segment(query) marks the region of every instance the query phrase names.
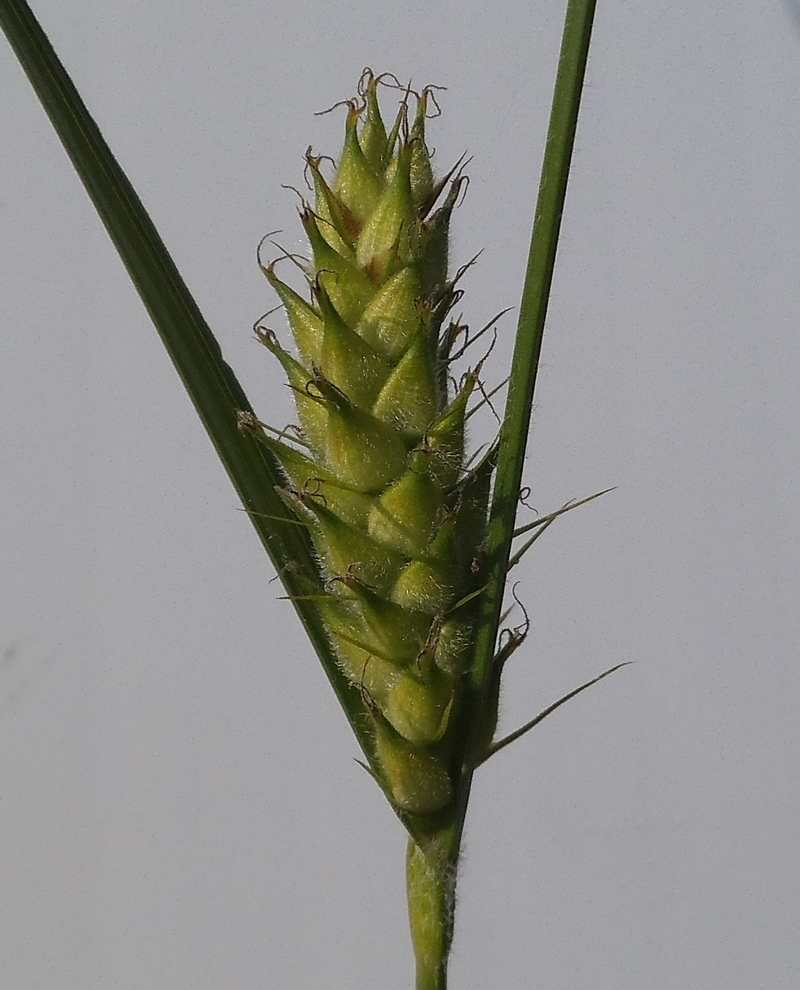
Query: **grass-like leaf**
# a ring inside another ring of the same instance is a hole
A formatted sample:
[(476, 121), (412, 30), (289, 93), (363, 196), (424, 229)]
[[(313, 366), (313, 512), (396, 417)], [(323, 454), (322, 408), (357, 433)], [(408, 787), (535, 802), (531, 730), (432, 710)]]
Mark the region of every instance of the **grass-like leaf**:
[(552, 280), (595, 9), (597, 0), (569, 0), (566, 14), (522, 299), (500, 444), (487, 541), (490, 574), (482, 604), (475, 659), (471, 675), (472, 733), (464, 742), (463, 770), (459, 796), (460, 818), (452, 841), (459, 844), (474, 768), (484, 755), (486, 710), (492, 682), (492, 667), (510, 558), (536, 379)]
[(516, 730), (490, 745), (486, 753), (476, 762), (476, 768), (484, 763), (491, 757), (524, 735), (565, 703), (619, 669), (634, 662), (626, 661), (612, 667), (580, 686), (574, 689), (549, 706), (528, 722)]
[(286, 589), (368, 759), (374, 760), (372, 737), (366, 728), (370, 721), (361, 695), (342, 675), (316, 611), (306, 597), (308, 582), (318, 582), (318, 570), (307, 534), (274, 490), (285, 482), (270, 451), (238, 428), (237, 411), (252, 411), (244, 391), (222, 355), (217, 342), (141, 202), (115, 158), (25, 0), (0, 0), (0, 22), (86, 189), (150, 315), (221, 460), (245, 508)]
[(534, 533), (508, 560), (508, 572), (517, 565), (526, 553), (544, 532), (551, 525), (561, 516), (572, 510), (582, 506), (615, 489), (611, 488), (594, 494), (583, 499), (569, 502), (560, 509), (545, 516), (540, 517), (532, 522), (516, 529), (513, 534), (515, 538), (535, 529)]

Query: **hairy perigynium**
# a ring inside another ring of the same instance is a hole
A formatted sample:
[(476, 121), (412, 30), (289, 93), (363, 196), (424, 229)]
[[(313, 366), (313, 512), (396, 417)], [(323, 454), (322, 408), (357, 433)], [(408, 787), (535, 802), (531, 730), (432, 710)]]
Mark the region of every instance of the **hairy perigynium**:
[(283, 349), (272, 331), (259, 329), (260, 340), (281, 363), (296, 401), (301, 443), (295, 446), (245, 416), (242, 426), (256, 433), (280, 462), (288, 482), (280, 494), (310, 532), (319, 560), (321, 581), (309, 582), (309, 592), (326, 626), (343, 672), (361, 691), (372, 717), (380, 782), (392, 802), (403, 812), (423, 816), (443, 810), (453, 798), (456, 772), (453, 761), (460, 683), (471, 657), (474, 607), (481, 580), (480, 549), (484, 538), (493, 462), (491, 453), (471, 467), (465, 460), (465, 422), (468, 401), (478, 381), (475, 368), (455, 382), (450, 368), (456, 333), (447, 317), (460, 294), (447, 272), (449, 219), (466, 179), (457, 170), (436, 182), (425, 138), (426, 117), (433, 101), (431, 91), (404, 92), (393, 127), (387, 132), (377, 101), (381, 79), (365, 71), (357, 99), (347, 103), (345, 144), (331, 181), (324, 178), (322, 158), (306, 152), (307, 172), (315, 191), (314, 207), (304, 202), (299, 214), (314, 258), (305, 268), (308, 300), (278, 277), (274, 262), (263, 269), (285, 308), (298, 356)]

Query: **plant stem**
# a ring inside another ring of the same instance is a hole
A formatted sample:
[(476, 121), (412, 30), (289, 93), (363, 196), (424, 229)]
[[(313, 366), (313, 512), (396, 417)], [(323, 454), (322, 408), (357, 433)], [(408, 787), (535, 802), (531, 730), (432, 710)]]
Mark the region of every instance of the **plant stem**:
[(446, 826), (432, 834), (430, 842), (410, 843), (408, 862), (409, 911), (417, 965), (417, 990), (446, 990), (446, 966), (452, 935), (458, 859), (474, 769), (486, 756), (485, 730), (495, 652), (527, 442), (534, 389), (554, 267), (594, 16), (596, 0), (569, 0), (566, 15), (540, 182), (501, 439), (487, 541), (488, 581), (483, 595), (473, 668), (462, 702), (462, 719), (467, 731), (462, 742), (462, 762), (459, 789)]
[(435, 834), (425, 841), (418, 843), (409, 838), (407, 853), (407, 885), (409, 918), (416, 963), (416, 990), (447, 990), (447, 961), (452, 940), (457, 860), (457, 848), (453, 829)]
[(473, 681), (477, 687), (485, 686), (490, 670), (507, 571), (526, 450), (534, 391), (563, 211), (596, 0), (570, 0), (567, 9), (523, 292), (500, 446), (486, 551), (491, 559), (490, 583), (484, 601), (492, 611), (492, 621), (483, 625), (484, 635), (478, 645)]
[(483, 757), (484, 712), (491, 676), (525, 457), (534, 390), (565, 199), (596, 0), (569, 0), (551, 111), (509, 385), (509, 392), (502, 429), (487, 540), (489, 573), (476, 642), (471, 703), (478, 707), (472, 718), (471, 752), (465, 754), (460, 800), (465, 813), (473, 770)]

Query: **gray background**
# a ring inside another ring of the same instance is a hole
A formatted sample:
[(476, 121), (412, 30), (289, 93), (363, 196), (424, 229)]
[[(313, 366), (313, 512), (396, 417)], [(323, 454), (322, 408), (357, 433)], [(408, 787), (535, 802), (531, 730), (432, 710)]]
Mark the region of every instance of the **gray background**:
[[(798, 520), (800, 157), (800, 4), (684, 1), (653, 5), (600, 2), (546, 340), (527, 469), (532, 504), (541, 512), (613, 484), (619, 489), (554, 526), (516, 574), (534, 629), (507, 672), (502, 724), (510, 730), (568, 689), (622, 659), (637, 662), (572, 703), (478, 774), (469, 821), (452, 970), (453, 989), (780, 990), (800, 983)], [(403, 901), (403, 835), (377, 789), (352, 760), (358, 750), (245, 516), (91, 207), (6, 43), (1, 44), (0, 283), (2, 302), (0, 537), (0, 974), (8, 990), (209, 990), (262, 987), (407, 990), (413, 980)], [(272, 2), (37, 0), (35, 10), (151, 213), (259, 412), (279, 426), (292, 416), (278, 371), (249, 329), (275, 301), (254, 262), (261, 235), (281, 227), (288, 246), (302, 248), (290, 184), (300, 185), (305, 146), (337, 154), (343, 115), (311, 116), (352, 92), (363, 65), (449, 87), (430, 134), (441, 170), (468, 149), (472, 184), (456, 219), (454, 256), (458, 264), (486, 248), (466, 282), (465, 312), (476, 327), (519, 296), (565, 2), (336, 2), (298, 6)], [(488, 375), (501, 378), (515, 327), (506, 317)]]

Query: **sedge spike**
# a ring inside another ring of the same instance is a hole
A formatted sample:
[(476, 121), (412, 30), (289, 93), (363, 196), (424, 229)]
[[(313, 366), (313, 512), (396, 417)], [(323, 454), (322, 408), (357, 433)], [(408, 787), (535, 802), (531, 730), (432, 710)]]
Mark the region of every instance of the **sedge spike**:
[(344, 146), (332, 177), (322, 175), (323, 159), (307, 151), (306, 160), (316, 199), (301, 206), (300, 218), (312, 250), (306, 300), (264, 269), (284, 308), (295, 340), (297, 359), (279, 349), (272, 334), (261, 339), (282, 365), (295, 394), (306, 447), (295, 452), (288, 443), (264, 437), (286, 474), (287, 492), (298, 515), (307, 520), (330, 599), (319, 610), (346, 677), (369, 694), (382, 785), (391, 804), (408, 815), (440, 813), (453, 798), (458, 775), (452, 739), (474, 620), (471, 607), (454, 607), (477, 592), (482, 582), (474, 561), (485, 536), (489, 485), (474, 486), (465, 455), (464, 418), (477, 373), (467, 373), (458, 386), (442, 370), (443, 318), (455, 297), (446, 270), (449, 218), (463, 181), (460, 173), (436, 185), (424, 133), (431, 93), (405, 93), (393, 128), (386, 129), (377, 97), (381, 80), (366, 71), (360, 86), (360, 98), (347, 103)]
[(365, 70), (356, 100), (346, 102), (345, 142), (332, 176), (323, 175), (324, 157), (306, 151), (306, 167), (315, 200), (300, 207), (300, 220), (311, 247), (305, 297), (278, 279), (272, 265), (262, 266), (286, 313), (297, 357), (283, 350), (270, 330), (258, 337), (283, 368), (296, 401), (303, 448), (294, 448), (285, 432), (261, 435), (287, 478), (282, 497), (307, 529), (316, 550), (322, 594), (311, 597), (345, 676), (359, 690), (370, 715), (373, 746), (370, 771), (411, 833), (408, 864), (409, 913), (420, 988), (442, 988), (452, 928), (456, 846), (453, 830), (433, 836), (456, 815), (470, 706), (465, 697), (474, 650), (476, 618), (486, 580), (484, 547), (495, 450), (476, 467), (464, 451), (467, 407), (479, 381), (481, 361), (455, 381), (452, 365), (453, 324), (446, 319), (462, 293), (454, 288), (465, 268), (448, 278), (449, 223), (466, 181), (458, 164), (440, 181), (434, 177), (424, 129), (433, 102), (430, 91), (404, 91), (393, 127), (385, 127), (377, 98), (382, 79)]

